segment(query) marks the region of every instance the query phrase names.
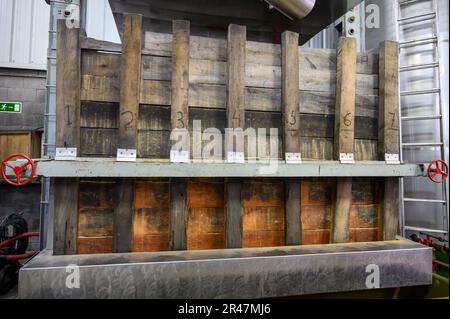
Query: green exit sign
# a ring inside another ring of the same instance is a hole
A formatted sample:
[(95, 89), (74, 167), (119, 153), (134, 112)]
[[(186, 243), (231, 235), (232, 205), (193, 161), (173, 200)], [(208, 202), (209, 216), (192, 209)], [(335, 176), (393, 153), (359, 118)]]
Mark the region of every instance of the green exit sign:
[(18, 102), (0, 102), (0, 113), (22, 113), (22, 103)]

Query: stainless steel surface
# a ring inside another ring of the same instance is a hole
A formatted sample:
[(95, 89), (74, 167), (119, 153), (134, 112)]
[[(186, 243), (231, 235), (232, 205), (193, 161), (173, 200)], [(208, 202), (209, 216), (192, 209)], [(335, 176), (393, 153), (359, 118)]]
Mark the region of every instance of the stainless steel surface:
[[(371, 273), (370, 269), (375, 265), (379, 268), (380, 289), (386, 288), (428, 285), (432, 283), (432, 248), (404, 240), (398, 241), (309, 246), (203, 251), (189, 251), (154, 253), (55, 256), (48, 250), (41, 253), (21, 269), (19, 275), (19, 298), (181, 298), (185, 299), (208, 298), (266, 298), (364, 290), (368, 289), (366, 282)], [(72, 273), (66, 271), (69, 265), (79, 266), (80, 288), (69, 289), (66, 285), (66, 278)]]
[[(248, 0), (244, 1), (228, 0), (145, 0), (109, 0), (120, 35), (122, 34), (123, 12), (143, 14), (144, 30), (170, 34), (172, 29), (171, 21), (175, 19), (185, 19), (191, 21), (191, 34), (222, 38), (226, 38), (228, 25), (233, 23), (247, 26), (247, 39), (253, 41), (260, 41), (273, 43), (280, 33), (286, 29), (300, 33), (300, 44), (305, 43), (312, 37), (327, 27), (363, 0), (321, 0), (316, 2), (310, 13), (301, 20), (292, 15), (291, 19), (271, 6), (264, 0)], [(303, 16), (314, 1), (310, 0), (274, 0), (273, 3), (281, 6), (285, 9), (290, 10), (296, 15)]]
[(405, 226), (405, 229), (408, 230), (421, 232), (434, 233), (447, 234), (448, 232), (444, 230), (440, 230), (425, 228), (419, 227)]
[(306, 17), (312, 10), (317, 0), (266, 0), (266, 1), (285, 14), (292, 18), (302, 19)]
[(339, 162), (329, 161), (324, 162), (320, 161), (304, 162), (300, 164), (287, 164), (283, 162), (272, 162), (272, 166), (265, 164), (257, 164), (253, 163), (239, 164), (220, 163), (212, 164), (198, 163), (184, 164), (139, 160), (135, 162), (118, 162), (114, 160), (102, 158), (103, 159), (80, 159), (76, 161), (37, 161), (36, 166), (36, 175), (48, 177), (151, 177), (342, 177), (346, 176), (365, 177), (377, 177), (424, 176), (427, 166), (419, 164), (388, 165), (384, 162), (356, 162), (356, 164), (340, 164)]

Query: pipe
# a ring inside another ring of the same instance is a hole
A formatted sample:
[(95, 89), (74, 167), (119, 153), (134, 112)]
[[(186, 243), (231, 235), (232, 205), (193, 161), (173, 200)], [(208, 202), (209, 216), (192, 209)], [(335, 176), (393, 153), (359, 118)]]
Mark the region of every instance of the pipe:
[(292, 18), (302, 19), (306, 17), (312, 10), (315, 5), (316, 0), (266, 0), (268, 3), (284, 14)]

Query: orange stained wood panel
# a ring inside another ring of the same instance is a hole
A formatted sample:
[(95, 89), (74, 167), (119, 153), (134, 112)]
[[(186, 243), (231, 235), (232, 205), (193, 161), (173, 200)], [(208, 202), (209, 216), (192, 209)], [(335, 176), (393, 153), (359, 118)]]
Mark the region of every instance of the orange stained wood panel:
[(169, 179), (165, 180), (141, 181), (135, 182), (135, 194), (133, 226), (132, 247), (132, 252), (144, 252), (165, 251), (169, 251), (169, 209), (170, 205), (169, 190)]
[(329, 244), (330, 242), (332, 211), (332, 204), (335, 187), (335, 182), (331, 179), (303, 179), (301, 185), (301, 199), (302, 243), (304, 245)]
[(225, 249), (225, 220), (224, 197), (224, 179), (207, 179), (195, 178), (188, 181), (188, 206), (189, 210), (187, 224), (187, 250)]
[(244, 181), (243, 194), (243, 248), (265, 247), (285, 246), (285, 223), (284, 192), (284, 181), (280, 180), (251, 179)]
[(114, 181), (92, 180), (94, 181), (81, 181), (79, 185), (78, 229), (77, 246), (77, 250), (78, 254), (91, 254), (112, 253), (112, 237), (114, 205), (113, 198)]

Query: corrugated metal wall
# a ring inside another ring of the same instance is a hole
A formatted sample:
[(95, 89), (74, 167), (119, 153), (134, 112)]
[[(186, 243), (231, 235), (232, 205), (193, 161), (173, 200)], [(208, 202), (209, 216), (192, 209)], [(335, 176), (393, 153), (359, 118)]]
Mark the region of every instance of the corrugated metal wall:
[[(50, 6), (43, 0), (0, 0), (0, 67), (26, 69), (47, 70), (47, 59), (48, 37)], [(120, 43), (120, 39), (109, 4), (107, 0), (87, 0), (86, 27), (87, 36), (103, 40)]]
[(48, 37), (47, 33), (49, 22), (49, 6), (42, 0), (0, 0), (0, 36), (1, 40), (0, 51), (0, 67), (7, 67), (31, 69), (46, 69), (46, 53), (48, 41)]
[(119, 34), (116, 27), (114, 19), (108, 0), (87, 0), (86, 25), (86, 31), (88, 36), (94, 38), (111, 42), (120, 43), (120, 39)]

